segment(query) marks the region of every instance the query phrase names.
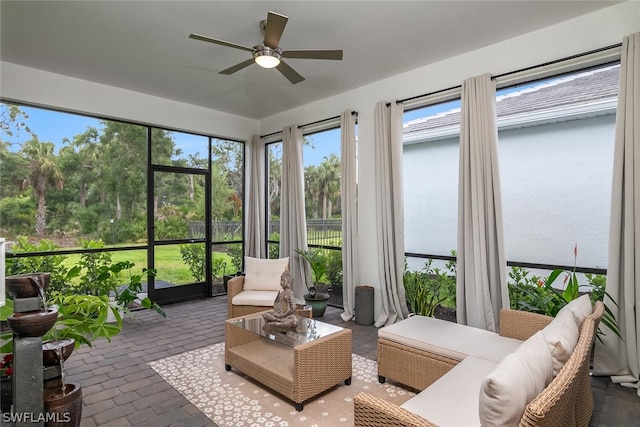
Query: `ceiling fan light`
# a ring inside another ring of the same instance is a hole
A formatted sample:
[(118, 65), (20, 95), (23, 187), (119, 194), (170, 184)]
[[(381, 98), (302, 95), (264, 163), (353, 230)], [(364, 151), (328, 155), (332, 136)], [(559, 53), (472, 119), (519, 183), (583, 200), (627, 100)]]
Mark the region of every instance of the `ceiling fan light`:
[(273, 68), (279, 65), (280, 61), (277, 57), (265, 55), (262, 55), (255, 58), (255, 62), (260, 66), (264, 68)]
[(279, 65), (281, 56), (281, 53), (276, 50), (264, 46), (253, 53), (254, 59), (256, 63), (260, 66), (264, 68), (273, 68)]

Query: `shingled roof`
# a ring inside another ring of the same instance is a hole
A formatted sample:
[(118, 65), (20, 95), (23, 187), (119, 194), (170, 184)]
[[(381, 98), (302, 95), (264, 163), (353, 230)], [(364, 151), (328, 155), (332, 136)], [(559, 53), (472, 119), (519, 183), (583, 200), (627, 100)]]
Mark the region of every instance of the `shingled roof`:
[[(568, 75), (564, 77), (548, 80), (517, 90), (508, 92), (497, 96), (496, 101), (497, 115), (499, 119), (503, 118), (565, 107), (573, 107), (592, 104), (600, 101), (615, 100), (618, 94), (619, 78), (619, 64)], [(460, 122), (460, 108), (447, 111), (406, 122), (403, 127), (403, 134), (407, 137), (414, 133), (423, 132), (454, 125)]]

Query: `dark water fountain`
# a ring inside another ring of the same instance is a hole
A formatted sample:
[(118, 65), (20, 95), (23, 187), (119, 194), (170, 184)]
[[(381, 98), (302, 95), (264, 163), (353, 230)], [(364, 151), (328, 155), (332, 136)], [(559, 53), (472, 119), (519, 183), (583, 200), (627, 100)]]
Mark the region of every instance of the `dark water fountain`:
[(45, 296), (45, 290), (49, 283), (50, 273), (34, 273), (6, 277), (7, 291), (13, 296), (14, 313), (6, 319), (13, 333), (13, 373), (12, 377), (13, 399), (12, 414), (30, 414), (26, 417), (14, 417), (11, 424), (17, 427), (28, 426), (53, 426), (64, 425), (69, 427), (78, 426), (81, 420), (82, 398), (80, 385), (66, 384), (64, 376), (64, 361), (71, 354), (74, 344), (73, 340), (65, 340), (42, 342), (42, 338), (54, 325), (58, 316), (57, 307), (48, 307)]

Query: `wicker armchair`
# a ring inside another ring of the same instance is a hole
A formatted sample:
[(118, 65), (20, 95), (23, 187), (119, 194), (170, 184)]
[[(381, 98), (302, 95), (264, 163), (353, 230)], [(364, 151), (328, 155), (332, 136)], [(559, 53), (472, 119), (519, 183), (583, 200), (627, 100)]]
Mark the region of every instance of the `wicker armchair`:
[(271, 309), (278, 293), (281, 289), (280, 282), (280, 277), (284, 271), (289, 271), (289, 258), (271, 259), (261, 259), (245, 257), (245, 276), (237, 276), (227, 282), (227, 302), (228, 318), (232, 318), (246, 315)]

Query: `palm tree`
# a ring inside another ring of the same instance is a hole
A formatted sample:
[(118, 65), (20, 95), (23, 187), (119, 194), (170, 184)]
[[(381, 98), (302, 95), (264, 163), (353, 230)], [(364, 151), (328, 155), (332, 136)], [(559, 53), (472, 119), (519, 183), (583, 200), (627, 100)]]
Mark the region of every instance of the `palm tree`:
[(48, 184), (52, 184), (60, 191), (63, 187), (63, 177), (61, 172), (57, 165), (54, 153), (54, 144), (50, 142), (42, 142), (38, 141), (37, 136), (23, 144), (22, 150), (29, 162), (29, 170), (30, 174), (27, 182), (33, 187), (37, 201), (36, 224), (36, 235), (41, 238), (44, 237), (46, 229), (46, 207), (45, 198)]
[(328, 157), (325, 157), (319, 168), (320, 180), (320, 191), (322, 195), (322, 219), (327, 219), (331, 217), (332, 205), (331, 197), (335, 197), (336, 192), (339, 191), (340, 185), (340, 161), (336, 154), (332, 154)]

